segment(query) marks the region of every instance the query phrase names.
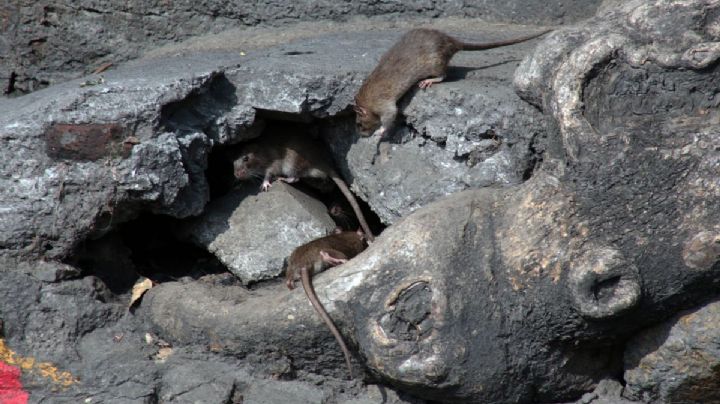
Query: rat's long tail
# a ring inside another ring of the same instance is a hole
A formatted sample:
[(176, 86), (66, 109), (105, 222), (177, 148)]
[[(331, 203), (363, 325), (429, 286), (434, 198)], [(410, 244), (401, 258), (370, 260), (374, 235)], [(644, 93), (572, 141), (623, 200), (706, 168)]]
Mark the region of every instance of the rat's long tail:
[(311, 272), (307, 266), (300, 269), (301, 277), (301, 282), (306, 295), (317, 312), (328, 327), (341, 347), (350, 374), (350, 378), (353, 379), (353, 374), (350, 359), (349, 350), (342, 336), (332, 320), (319, 300), (312, 285)]
[(536, 38), (545, 34), (553, 30), (549, 29), (539, 33), (528, 36), (513, 39), (502, 41), (483, 43), (467, 43), (459, 41), (460, 50), (470, 51), (477, 50), (483, 50), (506, 46), (515, 44), (527, 41)]
[(331, 179), (334, 181), (346, 198), (351, 206), (367, 238), (370, 242), (374, 241), (374, 237), (356, 200), (354, 196), (350, 191), (346, 183), (336, 172), (332, 171), (330, 174)]

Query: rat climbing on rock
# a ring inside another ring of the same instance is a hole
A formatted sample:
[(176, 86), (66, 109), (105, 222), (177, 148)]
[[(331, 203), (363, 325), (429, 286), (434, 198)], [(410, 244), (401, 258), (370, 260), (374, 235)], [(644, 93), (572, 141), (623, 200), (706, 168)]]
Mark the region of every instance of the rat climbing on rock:
[(286, 284), (289, 289), (294, 289), (295, 278), (299, 276), (306, 295), (317, 312), (329, 328), (342, 349), (348, 369), (352, 379), (352, 370), (349, 350), (342, 336), (317, 296), (312, 283), (312, 276), (330, 267), (343, 264), (364, 250), (366, 246), (364, 234), (360, 230), (356, 231), (342, 231), (314, 240), (296, 248), (289, 257), (286, 273)]
[(266, 191), (270, 188), (273, 178), (289, 183), (295, 182), (302, 178), (313, 179), (331, 179), (338, 187), (348, 201), (369, 241), (375, 240), (354, 195), (350, 191), (346, 183), (332, 167), (330, 158), (323, 144), (307, 136), (283, 134), (263, 135), (257, 140), (245, 144), (233, 158), (234, 174), (237, 179), (244, 180), (252, 178), (263, 178), (261, 188)]
[(446, 74), (448, 63), (455, 53), (462, 50), (483, 50), (515, 44), (533, 39), (550, 31), (548, 30), (529, 36), (502, 41), (483, 43), (465, 43), (437, 30), (423, 28), (410, 30), (382, 56), (378, 64), (361, 86), (355, 98), (356, 125), (359, 132), (364, 136), (385, 134), (392, 126), (397, 114), (397, 102), (416, 82), (420, 88), (424, 89), (443, 80)]

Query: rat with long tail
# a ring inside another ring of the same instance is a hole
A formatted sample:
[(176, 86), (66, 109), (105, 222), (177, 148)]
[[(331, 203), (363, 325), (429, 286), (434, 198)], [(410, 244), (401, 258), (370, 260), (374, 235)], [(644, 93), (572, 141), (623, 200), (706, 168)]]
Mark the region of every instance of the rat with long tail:
[(550, 31), (548, 30), (533, 35), (502, 41), (483, 43), (465, 43), (437, 30), (421, 28), (409, 31), (383, 55), (375, 68), (362, 84), (355, 98), (356, 126), (362, 136), (383, 135), (391, 129), (397, 114), (397, 101), (415, 84), (424, 89), (444, 80), (450, 59), (459, 51), (484, 50), (516, 44), (536, 38)]
[(318, 298), (312, 283), (312, 276), (330, 267), (343, 264), (361, 252), (366, 248), (365, 237), (362, 231), (342, 231), (312, 241), (296, 248), (289, 257), (286, 273), (286, 284), (289, 289), (294, 289), (294, 282), (298, 276), (308, 298), (315, 309), (332, 333), (342, 349), (351, 379), (353, 374), (350, 359), (350, 352), (341, 334)]

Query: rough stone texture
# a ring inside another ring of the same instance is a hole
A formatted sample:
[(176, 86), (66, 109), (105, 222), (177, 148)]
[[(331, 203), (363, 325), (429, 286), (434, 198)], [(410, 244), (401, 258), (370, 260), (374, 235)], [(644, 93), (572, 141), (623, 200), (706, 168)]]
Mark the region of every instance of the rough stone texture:
[(308, 1), (290, 3), (280, 0), (265, 2), (237, 0), (231, 2), (212, 0), (195, 3), (164, 1), (138, 2), (98, 2), (93, 0), (40, 2), (29, 0), (2, 0), (0, 5), (0, 86), (5, 91), (12, 90), (26, 92), (87, 74), (106, 63), (118, 63), (137, 57), (144, 49), (198, 35), (217, 32), (240, 26), (286, 26), (302, 21), (315, 21), (323, 19), (338, 22), (338, 26), (355, 16), (378, 16), (382, 19), (452, 16), (481, 17), (487, 21), (515, 23), (559, 23), (573, 21), (592, 15), (600, 0), (554, 0), (550, 3), (538, 0), (528, 1), (507, 1), (493, 0), (480, 3), (464, 0), (444, 2), (422, 0), (379, 2), (367, 0), (350, 2)]
[(208, 205), (203, 215), (189, 223), (185, 231), (191, 240), (205, 247), (220, 259), (230, 271), (241, 279), (245, 284), (275, 277), (281, 274), (284, 268), (284, 262), (295, 247), (331, 233), (335, 226), (327, 211), (325, 205), (291, 186), (279, 182), (274, 184), (269, 192), (258, 192), (258, 184), (250, 182), (229, 194), (215, 200)]
[[(78, 354), (82, 359), (62, 363), (79, 381), (71, 387), (55, 395), (53, 399), (66, 399), (68, 403), (81, 402), (86, 399), (123, 403), (146, 402), (156, 396), (156, 389), (162, 374), (155, 365), (153, 358), (158, 352), (158, 346), (147, 343), (141, 331), (144, 327), (133, 318), (126, 316), (117, 323), (105, 328), (101, 328), (83, 336), (78, 345)], [(36, 386), (39, 393), (51, 386)]]
[(699, 309), (677, 315), (665, 323), (645, 331), (631, 340), (625, 353), (625, 379), (627, 383), (624, 394), (628, 397), (646, 402), (691, 403), (714, 402), (720, 401), (720, 379), (718, 375), (720, 368), (720, 303), (714, 302)]
[(591, 403), (596, 404), (629, 404), (634, 403), (637, 401), (625, 399), (621, 396), (623, 391), (623, 386), (619, 381), (612, 379), (605, 379), (600, 381), (594, 391), (585, 394), (578, 400), (571, 403), (565, 403), (568, 404), (587, 404)]
[[(91, 397), (115, 402), (182, 400), (204, 395), (238, 402), (244, 391), (259, 398), (282, 392), (267, 379), (281, 379), (294, 396), (340, 403), (374, 394), (348, 380), (337, 344), (300, 290), (288, 291), (278, 282), (264, 282), (250, 290), (221, 277), (176, 276), (177, 282), (161, 282), (147, 292), (133, 313), (127, 313), (127, 290), (114, 291), (90, 270), (68, 267), (84, 240), (114, 233), (119, 224), (149, 211), (183, 220), (204, 211), (211, 189), (205, 174), (208, 154), (261, 134), (270, 120), (299, 121), (323, 134), (332, 146), (340, 171), (390, 226), (370, 248), (348, 263), (315, 277), (319, 296), (354, 350), (353, 367), (366, 370), (364, 377), (426, 399), (485, 402), (554, 402), (617, 397), (617, 388), (599, 383), (622, 374), (626, 340), (678, 312), (717, 298), (720, 177), (718, 1), (633, 0), (608, 4), (594, 20), (550, 34), (524, 61), (514, 78), (517, 92), (541, 110), (534, 110), (505, 88), (515, 62), (538, 42), (493, 51), (457, 55), (451, 80), (403, 99), (400, 131), (375, 154), (377, 140), (337, 136), (352, 120), (349, 104), (359, 84), (398, 31), (320, 37), (251, 52), (209, 52), (138, 61), (97, 76), (64, 83), (11, 100), (0, 100), (0, 139), (4, 146), (0, 174), (0, 256), (6, 264), (0, 272), (0, 313), (6, 345), (23, 356), (51, 362), (72, 375), (61, 394), (41, 371), (23, 371), (24, 382), (40, 400), (79, 402)], [(499, 39), (534, 31), (462, 31), (466, 38)], [(31, 259), (44, 256), (46, 262), (16, 265), (9, 258)], [(394, 189), (412, 183), (401, 195)]]
[[(91, 276), (79, 278), (79, 271), (73, 268), (69, 273), (65, 270), (66, 266), (49, 263), (30, 264), (24, 263), (19, 264), (3, 260), (0, 264), (0, 272), (3, 280), (0, 284), (0, 317), (3, 321), (3, 335), (8, 336), (8, 342), (15, 345), (32, 347), (32, 351), (22, 353), (26, 356), (30, 355), (52, 362), (69, 358), (79, 359), (75, 346), (83, 335), (94, 330), (116, 322), (122, 314), (123, 306), (112, 300), (112, 295), (105, 285), (97, 278)], [(65, 271), (67, 278), (61, 281), (47, 278), (44, 273)]]
[(365, 392), (352, 399), (337, 401), (341, 404), (373, 404), (377, 403), (390, 404), (403, 404), (405, 403), (420, 404), (426, 401), (403, 395), (393, 390), (388, 389), (382, 386), (374, 385), (370, 385), (366, 387)]
[(354, 130), (353, 119), (339, 119), (326, 125), (324, 135), (339, 156), (347, 176), (352, 175), (356, 190), (385, 223), (390, 224), (420, 207), (449, 194), (470, 188), (517, 185), (531, 175), (537, 161), (541, 140), (547, 134), (544, 119), (538, 111), (518, 98), (510, 89), (511, 75), (516, 64), (535, 43), (525, 43), (511, 47), (482, 52), (462, 52), (453, 59), (446, 81), (425, 91), (412, 90), (405, 98), (400, 109), (406, 124), (400, 124), (394, 137), (380, 145), (379, 157), (376, 138), (348, 138), (346, 134)]
[[(251, 378), (244, 370), (239, 370), (236, 365), (227, 364), (219, 362), (207, 362), (206, 360), (182, 358), (179, 360), (173, 356), (162, 365), (167, 370), (163, 375), (158, 396), (159, 402), (214, 403), (228, 403), (237, 402), (237, 398), (242, 390), (242, 384)], [(253, 401), (247, 391), (241, 395), (248, 402), (262, 402), (259, 400)], [(262, 388), (263, 383), (259, 386), (252, 384), (252, 389)], [(297, 391), (288, 391), (288, 394), (295, 394)]]
[(297, 382), (273, 382), (267, 381), (265, 382), (257, 383), (245, 391), (243, 397), (247, 402), (261, 404), (270, 404), (288, 402), (307, 404), (317, 403), (322, 402), (323, 397), (321, 389)]
[[(5, 260), (1, 268), (0, 299), (0, 360), (22, 369), (22, 387), (30, 392), (30, 402), (74, 403), (87, 402), (133, 403), (148, 402), (183, 403), (193, 402), (212, 403), (339, 402), (362, 402), (382, 396), (389, 397), (388, 403), (423, 403), (423, 400), (403, 399), (402, 395), (386, 387), (367, 387), (326, 377), (297, 381), (278, 381), (273, 377), (287, 372), (287, 362), (257, 357), (258, 365), (251, 369), (231, 352), (216, 344), (203, 345), (200, 338), (196, 340), (199, 345), (174, 346), (154, 334), (144, 316), (131, 313), (127, 310), (127, 294), (118, 296), (111, 293), (94, 277), (77, 278), (79, 271), (67, 265), (16, 263)], [(223, 286), (209, 277), (188, 283), (192, 285), (206, 285), (214, 296), (225, 291), (225, 298), (237, 301), (240, 296), (250, 296), (250, 292), (238, 292), (237, 286)], [(61, 279), (49, 280), (43, 275), (51, 272), (63, 274)], [(203, 330), (200, 334), (213, 336), (212, 331)], [(186, 298), (177, 295), (178, 302)]]
[[(0, 271), (2, 275), (0, 303), (0, 317), (3, 321), (2, 336), (7, 347), (15, 352), (12, 356), (2, 351), (2, 360), (15, 359), (23, 371), (23, 386), (32, 393), (31, 398), (34, 402), (45, 396), (54, 397), (53, 402), (67, 403), (78, 402), (89, 395), (108, 398), (125, 398), (116, 402), (129, 402), (152, 393), (153, 371), (135, 362), (147, 360), (148, 351), (138, 344), (128, 345), (129, 340), (113, 342), (112, 330), (122, 319), (126, 306), (110, 292), (98, 278), (91, 276), (81, 278), (57, 280), (37, 279), (36, 274), (46, 272), (43, 268), (54, 264), (50, 263), (31, 264), (3, 261)], [(80, 272), (75, 269), (71, 272), (77, 278)], [(108, 362), (117, 364), (108, 370)], [(132, 382), (136, 378), (142, 382)]]
[[(0, 108), (5, 112), (0, 118), (0, 138), (8, 157), (0, 161), (0, 198), (4, 203), (0, 216), (0, 255), (58, 258), (66, 257), (80, 241), (91, 235), (103, 234), (117, 224), (132, 217), (141, 209), (181, 217), (200, 214), (209, 197), (204, 172), (210, 141), (205, 134), (181, 132), (175, 135), (158, 128), (165, 106), (185, 97), (212, 81), (217, 69), (228, 60), (219, 55), (211, 61), (203, 57), (190, 58), (161, 65), (129, 67), (119, 74), (108, 72), (102, 85), (81, 87), (82, 80), (76, 80), (11, 100), (0, 100)], [(109, 142), (81, 154), (60, 148), (65, 139), (77, 139), (89, 130), (99, 130), (95, 125), (99, 122), (121, 128), (127, 136), (118, 144), (113, 145), (113, 136), (108, 137)], [(60, 123), (64, 134), (55, 136)], [(64, 140), (56, 143), (57, 136)]]

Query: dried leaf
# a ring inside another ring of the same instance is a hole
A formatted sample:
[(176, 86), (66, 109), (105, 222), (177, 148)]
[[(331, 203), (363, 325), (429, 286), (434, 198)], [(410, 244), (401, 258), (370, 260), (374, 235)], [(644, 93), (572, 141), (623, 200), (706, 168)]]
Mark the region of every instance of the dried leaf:
[(140, 278), (135, 284), (132, 289), (131, 299), (128, 307), (133, 308), (146, 292), (154, 286), (151, 280), (147, 278)]

